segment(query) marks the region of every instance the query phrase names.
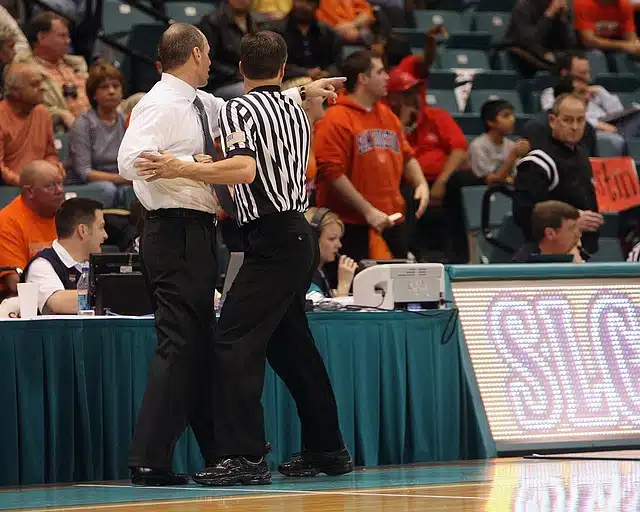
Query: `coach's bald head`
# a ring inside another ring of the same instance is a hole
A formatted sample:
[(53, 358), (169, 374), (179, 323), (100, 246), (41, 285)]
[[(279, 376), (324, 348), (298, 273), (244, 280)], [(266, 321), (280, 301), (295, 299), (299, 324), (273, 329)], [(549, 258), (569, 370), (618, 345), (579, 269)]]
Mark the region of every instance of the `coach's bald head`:
[(185, 23), (174, 23), (162, 35), (157, 49), (160, 65), (162, 71), (176, 76), (197, 88), (207, 84), (210, 64), (209, 53), (210, 49), (207, 39), (196, 26)]

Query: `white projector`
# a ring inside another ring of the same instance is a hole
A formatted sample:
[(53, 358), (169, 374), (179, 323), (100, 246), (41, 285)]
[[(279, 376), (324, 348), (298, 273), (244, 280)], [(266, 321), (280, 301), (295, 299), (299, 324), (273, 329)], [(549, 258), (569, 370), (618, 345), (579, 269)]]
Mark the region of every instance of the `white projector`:
[(354, 278), (353, 287), (354, 304), (358, 306), (384, 309), (388, 310), (399, 309), (409, 309), (413, 307), (425, 309), (435, 309), (444, 306), (444, 265), (436, 263), (408, 263), (404, 264), (382, 264), (372, 266), (358, 273)]

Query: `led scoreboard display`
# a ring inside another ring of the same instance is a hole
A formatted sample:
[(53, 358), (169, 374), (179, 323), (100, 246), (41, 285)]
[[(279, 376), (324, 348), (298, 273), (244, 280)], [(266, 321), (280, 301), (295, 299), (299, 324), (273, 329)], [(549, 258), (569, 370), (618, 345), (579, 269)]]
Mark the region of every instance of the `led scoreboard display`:
[(452, 282), (452, 288), (478, 393), (497, 452), (542, 448), (631, 445), (640, 444), (640, 278), (580, 279), (524, 281), (471, 281)]

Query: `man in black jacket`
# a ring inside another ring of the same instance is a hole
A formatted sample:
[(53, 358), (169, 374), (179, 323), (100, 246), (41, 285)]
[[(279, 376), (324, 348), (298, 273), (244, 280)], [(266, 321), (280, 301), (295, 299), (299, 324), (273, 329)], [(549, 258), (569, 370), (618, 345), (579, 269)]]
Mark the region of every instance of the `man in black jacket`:
[(532, 233), (531, 222), (533, 210), (536, 204), (549, 200), (562, 201), (580, 210), (578, 224), (582, 233), (582, 246), (590, 255), (598, 251), (599, 229), (603, 222), (603, 216), (599, 214), (589, 157), (580, 143), (586, 123), (584, 102), (572, 95), (565, 94), (557, 97), (549, 117), (551, 132), (549, 137), (532, 142), (532, 151), (517, 164), (517, 170), (513, 208), (514, 219), (522, 229), (528, 241), (536, 241)]
[(288, 56), (285, 72), (285, 81), (297, 78), (308, 77), (314, 80), (338, 75), (338, 68), (341, 64), (342, 44), (341, 38), (332, 28), (316, 19), (315, 15), (319, 5), (319, 0), (294, 0), (292, 10), (285, 18), (274, 25), (273, 29), (283, 37), (287, 45)]
[(575, 36), (568, 18), (569, 11), (566, 0), (517, 0), (511, 15), (511, 21), (506, 33), (502, 46), (508, 50), (514, 58), (520, 71), (525, 78), (529, 78), (540, 70), (552, 71), (556, 62), (555, 54), (566, 51), (575, 46)]

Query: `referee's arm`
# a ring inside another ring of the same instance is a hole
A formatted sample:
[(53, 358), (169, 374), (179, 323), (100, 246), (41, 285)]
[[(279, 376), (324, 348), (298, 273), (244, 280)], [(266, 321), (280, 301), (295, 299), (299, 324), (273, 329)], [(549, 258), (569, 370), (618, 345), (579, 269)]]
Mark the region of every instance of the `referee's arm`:
[(514, 219), (529, 240), (532, 240), (531, 231), (531, 219), (534, 207), (538, 203), (549, 199), (549, 178), (543, 169), (538, 165), (531, 161), (525, 161), (518, 165), (515, 183), (514, 198), (512, 207)]

